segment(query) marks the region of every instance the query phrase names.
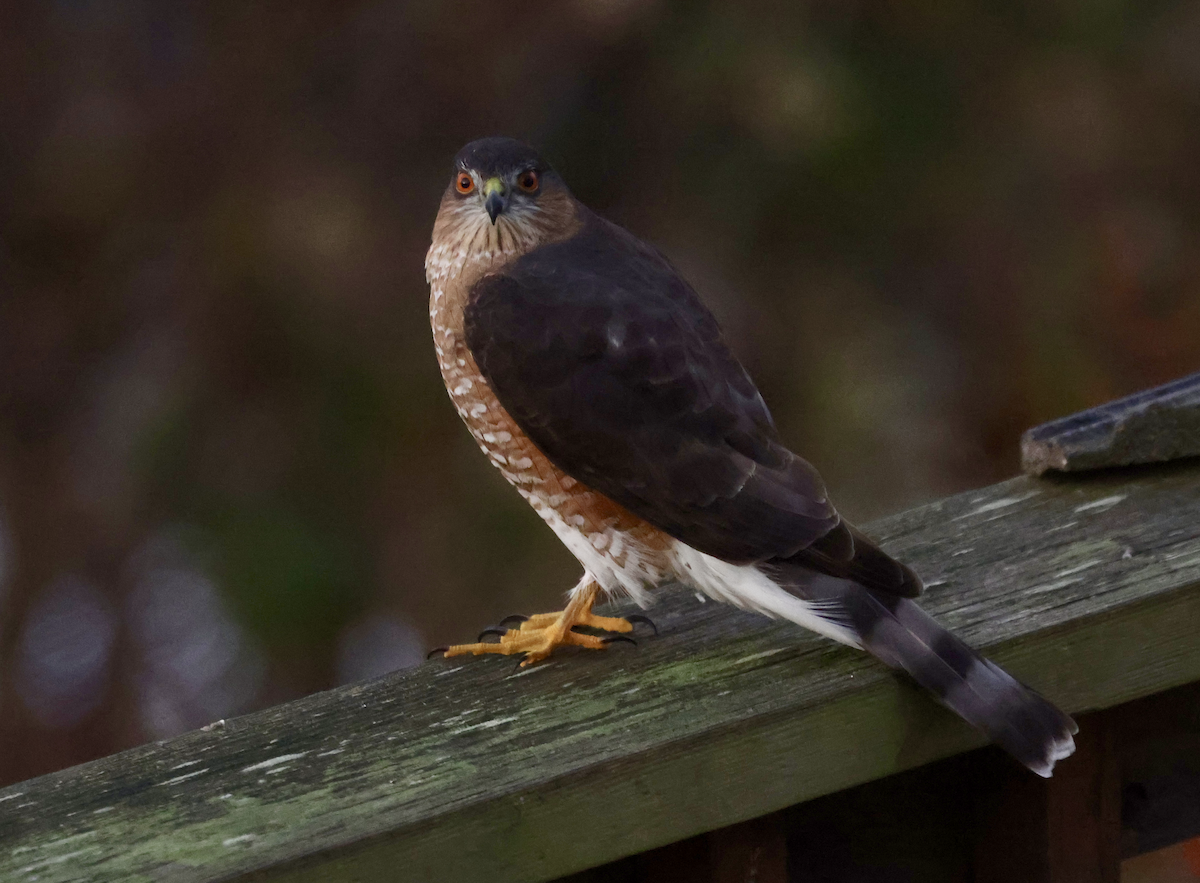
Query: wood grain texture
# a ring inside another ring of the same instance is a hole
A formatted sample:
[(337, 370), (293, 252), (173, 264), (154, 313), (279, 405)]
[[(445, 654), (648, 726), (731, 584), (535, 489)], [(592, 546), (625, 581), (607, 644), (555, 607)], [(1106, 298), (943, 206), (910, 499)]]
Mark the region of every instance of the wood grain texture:
[[(751, 818), (982, 744), (981, 736), (870, 658), (777, 622), (668, 590), (653, 613), (662, 636), (600, 654), (565, 654), (520, 673), (504, 657), (441, 660), (384, 679), (323, 693), (158, 744), (154, 744), (0, 790), (0, 879), (53, 881), (388, 880), (544, 881)], [(926, 607), (946, 625), (1071, 712), (1099, 709), (1200, 679), (1200, 464), (1192, 461), (1071, 480), (1020, 478), (876, 522), (869, 531), (927, 580)]]
[(1040, 475), (1050, 470), (1073, 472), (1127, 465), (1146, 464), (1200, 455), (1200, 372), (1027, 430), (1021, 440), (1022, 467), (1027, 474)]

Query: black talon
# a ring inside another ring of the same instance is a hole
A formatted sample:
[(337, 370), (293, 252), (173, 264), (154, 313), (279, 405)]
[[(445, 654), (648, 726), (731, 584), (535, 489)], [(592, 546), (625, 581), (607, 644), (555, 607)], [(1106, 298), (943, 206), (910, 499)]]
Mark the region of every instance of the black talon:
[(528, 620), (528, 616), (520, 614), (515, 614), (504, 617), (499, 623), (501, 627), (511, 622), (522, 623)]
[(652, 630), (654, 635), (658, 637), (659, 633), (656, 625), (649, 617), (638, 614), (634, 614), (629, 616), (625, 617), (628, 622), (632, 623), (643, 623), (649, 626)]
[(426, 660), (432, 659), (434, 655), (440, 653), (444, 653), (449, 650), (449, 646), (440, 646), (432, 649), (426, 656)]
[(480, 632), (477, 638), (477, 642), (483, 642), (484, 636), (493, 635), (503, 637), (509, 630), (498, 627), (490, 627)]
[(602, 643), (606, 645), (619, 642), (625, 642), (637, 646), (636, 640), (626, 635), (619, 634), (603, 638)]

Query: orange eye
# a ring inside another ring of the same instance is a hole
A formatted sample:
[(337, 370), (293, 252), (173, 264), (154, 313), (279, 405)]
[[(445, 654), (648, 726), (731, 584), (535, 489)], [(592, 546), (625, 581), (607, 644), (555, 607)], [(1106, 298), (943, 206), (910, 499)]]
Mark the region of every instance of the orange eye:
[(523, 191), (530, 192), (536, 192), (539, 187), (539, 177), (536, 171), (530, 170), (521, 174), (518, 179), (518, 184)]
[(474, 182), (472, 178), (468, 173), (462, 172), (457, 176), (456, 183), (456, 188), (459, 193), (466, 194), (470, 193), (474, 188)]

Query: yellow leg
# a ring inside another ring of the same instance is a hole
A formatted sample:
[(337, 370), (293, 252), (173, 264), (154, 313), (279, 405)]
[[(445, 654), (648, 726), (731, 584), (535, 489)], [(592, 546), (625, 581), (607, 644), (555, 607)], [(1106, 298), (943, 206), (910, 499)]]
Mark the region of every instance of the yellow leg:
[(573, 632), (573, 626), (582, 625), (606, 631), (631, 632), (634, 626), (627, 619), (596, 616), (591, 611), (599, 592), (599, 586), (593, 582), (580, 592), (573, 594), (566, 608), (562, 612), (535, 615), (522, 622), (520, 628), (507, 631), (498, 642), (477, 643), (451, 646), (443, 653), (447, 657), (461, 655), (499, 654), (508, 655), (523, 653), (522, 667), (546, 658), (558, 646), (578, 646), (598, 650), (607, 649), (608, 643), (604, 638)]

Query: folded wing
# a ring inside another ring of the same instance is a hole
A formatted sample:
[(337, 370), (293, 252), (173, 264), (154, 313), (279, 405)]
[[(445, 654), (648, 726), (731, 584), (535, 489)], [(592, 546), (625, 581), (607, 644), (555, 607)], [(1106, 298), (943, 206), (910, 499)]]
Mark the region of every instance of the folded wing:
[(557, 467), (672, 536), (709, 555), (740, 564), (784, 558), (894, 594), (916, 595), (920, 580), (840, 519), (816, 470), (781, 444), (770, 414), (753, 382), (725, 345), (714, 317), (663, 256), (616, 226), (592, 215), (577, 236), (532, 252), (482, 280), (472, 290), (465, 316), (466, 344), (503, 406)]

